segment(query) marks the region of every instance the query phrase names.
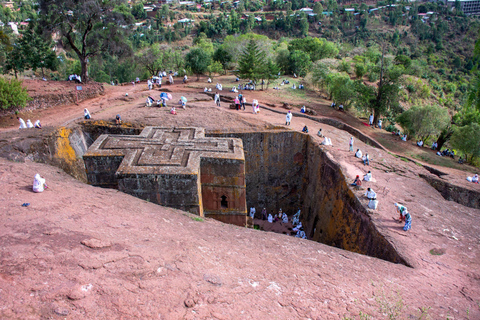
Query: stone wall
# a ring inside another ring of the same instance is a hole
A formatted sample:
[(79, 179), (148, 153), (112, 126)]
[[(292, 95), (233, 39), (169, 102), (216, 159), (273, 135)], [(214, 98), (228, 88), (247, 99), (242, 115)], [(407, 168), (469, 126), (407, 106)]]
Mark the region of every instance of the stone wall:
[(305, 188), (302, 195), (303, 200), (303, 211), (301, 218), (308, 238), (316, 241), (347, 250), (375, 257), (396, 263), (409, 264), (398, 254), (395, 249), (376, 228), (365, 208), (350, 189), (339, 166), (331, 156), (309, 138), (307, 158), (308, 165)]
[(233, 137), (242, 139), (244, 148), (245, 158), (246, 189), (247, 207), (255, 206), (258, 216), (264, 207), (270, 212), (277, 212), (280, 208), (289, 215), (293, 215), (302, 205), (302, 186), (304, 186), (306, 169), (307, 135), (293, 131), (283, 131), (279, 132), (272, 131), (268, 132), (238, 133), (210, 134), (206, 135), (221, 137)]
[(473, 208), (480, 209), (480, 193), (477, 191), (468, 189), (453, 185), (443, 180), (432, 177), (427, 175), (419, 174), (425, 180), (441, 194), (446, 200), (450, 201), (454, 201), (462, 205)]

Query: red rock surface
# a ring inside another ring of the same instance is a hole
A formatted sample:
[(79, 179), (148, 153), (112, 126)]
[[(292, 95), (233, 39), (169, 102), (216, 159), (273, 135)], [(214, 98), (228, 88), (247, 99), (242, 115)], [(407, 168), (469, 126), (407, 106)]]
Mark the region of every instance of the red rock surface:
[[(113, 190), (92, 187), (75, 180), (57, 168), (32, 162), (17, 163), (0, 160), (0, 185), (2, 189), (0, 207), (0, 295), (2, 303), (0, 318), (13, 319), (65, 318), (70, 319), (326, 319), (359, 318), (361, 312), (377, 319), (388, 318), (398, 313), (397, 318), (418, 319), (424, 309), (432, 319), (480, 319), (479, 211), (445, 200), (417, 174), (429, 174), (421, 167), (394, 157), (386, 152), (355, 141), (355, 147), (368, 151), (373, 161), (368, 169), (348, 151), (349, 133), (294, 116), (290, 130), (300, 130), (307, 123), (313, 137), (319, 126), (332, 139), (333, 147), (324, 147), (341, 165), (343, 173), (350, 179), (370, 168), (376, 181), (369, 185), (377, 192), (380, 203), (378, 210), (370, 213), (373, 223), (409, 262), (412, 268), (345, 251), (318, 243), (274, 233), (236, 227), (211, 220), (198, 221), (184, 212), (155, 205)], [(81, 104), (45, 110), (31, 115), (40, 117), (45, 125), (60, 125), (81, 119), (83, 108), (88, 106), (94, 118), (110, 120), (119, 112), (125, 121), (168, 126), (203, 126), (210, 130), (253, 130), (261, 128), (283, 127), (284, 115), (262, 110), (260, 115), (229, 110), (226, 104), (219, 109), (210, 101), (192, 101), (203, 96), (194, 88), (175, 85), (172, 91), (175, 99), (182, 95), (192, 100), (175, 117), (163, 108), (143, 108), (144, 99), (149, 93), (137, 85), (130, 94), (131, 102), (123, 99), (127, 87), (107, 88), (106, 95)], [(393, 221), (395, 201), (406, 204), (413, 216), (412, 230), (403, 233), (400, 224)], [(31, 192), (33, 176), (38, 172), (46, 177), (50, 188), (39, 194)], [(257, 92), (246, 95), (250, 102), (254, 95), (262, 102), (276, 102), (270, 95)], [(448, 170), (451, 178), (460, 184), (467, 182), (460, 177), (466, 173)], [(363, 191), (354, 191), (364, 204)]]

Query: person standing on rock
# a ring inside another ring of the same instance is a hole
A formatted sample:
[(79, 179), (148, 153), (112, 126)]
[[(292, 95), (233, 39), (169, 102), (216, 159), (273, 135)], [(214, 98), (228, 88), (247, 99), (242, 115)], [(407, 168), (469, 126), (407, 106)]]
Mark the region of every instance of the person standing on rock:
[(368, 207), (372, 209), (376, 209), (377, 205), (376, 197), (376, 193), (370, 188), (367, 188), (365, 195), (368, 199), (369, 200)]
[(372, 128), (373, 126), (374, 117), (373, 114), (370, 114), (369, 119), (369, 124)]
[(218, 93), (219, 92), (216, 92), (214, 98), (214, 100), (217, 106), (220, 107), (220, 97)]
[(289, 125), (291, 124), (292, 114), (290, 110), (287, 112), (286, 119), (286, 124), (284, 125)]
[(354, 140), (353, 137), (351, 137), (349, 143), (349, 151), (353, 151), (351, 152), (355, 151), (353, 149), (353, 144)]
[(251, 207), (250, 210), (250, 216), (253, 220), (255, 216), (256, 211), (255, 208), (256, 207)]
[(269, 223), (273, 223), (273, 217), (271, 213), (268, 215), (268, 221)]
[(408, 231), (411, 227), (412, 218), (408, 211), (406, 207), (395, 202), (396, 212), (399, 213), (399, 218), (392, 218), (396, 221), (400, 222), (405, 221), (405, 224), (403, 228), (404, 231)]
[(262, 220), (266, 220), (267, 218), (267, 213), (266, 208), (263, 208), (262, 213)]

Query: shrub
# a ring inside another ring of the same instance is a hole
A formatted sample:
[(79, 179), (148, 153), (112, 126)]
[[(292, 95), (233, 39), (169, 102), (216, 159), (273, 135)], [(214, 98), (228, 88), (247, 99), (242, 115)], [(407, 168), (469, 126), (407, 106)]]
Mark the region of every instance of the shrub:
[(28, 94), (26, 88), (22, 87), (22, 82), (16, 79), (12, 79), (9, 81), (1, 77), (0, 78), (0, 108), (5, 110), (8, 109), (16, 109), (25, 107), (27, 103), (31, 99)]

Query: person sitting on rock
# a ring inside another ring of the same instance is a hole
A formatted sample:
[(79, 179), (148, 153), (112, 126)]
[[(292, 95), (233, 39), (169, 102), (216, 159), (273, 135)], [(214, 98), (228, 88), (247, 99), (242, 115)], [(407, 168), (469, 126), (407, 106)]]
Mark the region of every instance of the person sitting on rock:
[(204, 92), (208, 92), (208, 88), (206, 87), (204, 87)]
[(19, 124), (19, 129), (23, 129), (27, 128), (25, 121), (22, 118), (18, 117), (17, 116), (17, 121), (18, 119), (20, 126)]
[(330, 138), (326, 137), (324, 137), (324, 141), (320, 144), (327, 146), (332, 146), (332, 142), (331, 142)]
[(401, 138), (401, 140), (406, 142), (407, 140), (407, 135), (406, 134), (402, 136), (404, 137)]
[(37, 193), (40, 193), (44, 191), (44, 189), (48, 188), (48, 187), (46, 183), (46, 179), (42, 178), (38, 172), (34, 177), (33, 187), (33, 191)]
[(27, 119), (26, 126), (27, 124), (27, 128), (34, 128), (34, 126), (30, 119)]
[(368, 171), (368, 173), (364, 175), (363, 180), (368, 182), (371, 181), (372, 181), (372, 175), (371, 171)]
[(475, 174), (472, 178), (472, 182), (477, 184), (479, 183), (479, 179), (478, 174)]
[(176, 115), (177, 114), (174, 106), (173, 105), (170, 111), (170, 114)]
[(122, 123), (121, 117), (118, 113), (115, 118), (115, 123), (118, 125)]
[(334, 108), (335, 108), (336, 104), (335, 102), (332, 102), (331, 107)]
[(464, 158), (463, 160), (461, 156), (458, 161), (459, 164), (463, 164), (464, 162)]
[(419, 147), (423, 147), (423, 143), (424, 145), (423, 140), (419, 140), (421, 141), (417, 141), (417, 146)]
[(376, 200), (376, 193), (369, 187), (366, 192), (365, 195), (369, 201), (368, 207), (371, 208), (376, 206), (372, 204), (373, 203), (371, 202)]
[(355, 157), (359, 158), (360, 160), (362, 157), (362, 153), (360, 149), (357, 149), (356, 154), (355, 152)]
[(36, 120), (35, 124), (34, 122), (34, 127), (40, 129), (42, 128), (40, 121), (41, 120)]
[(361, 186), (362, 183), (360, 177), (359, 179), (359, 175), (357, 175), (354, 181), (351, 185), (352, 186)]
[(437, 142), (433, 142), (431, 148), (433, 150), (434, 150), (438, 147), (438, 143)]
[(304, 106), (303, 105), (300, 111), (302, 113), (306, 113), (306, 107)]
[(322, 127), (321, 129), (320, 127), (317, 133), (318, 138), (319, 137), (323, 137), (322, 131)]
[(304, 89), (304, 86), (301, 82), (298, 87), (300, 89)]
[(307, 128), (306, 124), (302, 130), (303, 133), (308, 133), (308, 126)]
[(271, 213), (268, 215), (268, 217), (267, 221), (270, 223), (273, 223), (273, 217)]
[(343, 104), (340, 104), (339, 107), (339, 111), (344, 111), (344, 107)]
[(208, 78), (207, 83), (212, 83), (212, 82), (211, 78)]

